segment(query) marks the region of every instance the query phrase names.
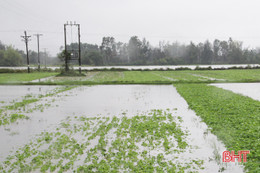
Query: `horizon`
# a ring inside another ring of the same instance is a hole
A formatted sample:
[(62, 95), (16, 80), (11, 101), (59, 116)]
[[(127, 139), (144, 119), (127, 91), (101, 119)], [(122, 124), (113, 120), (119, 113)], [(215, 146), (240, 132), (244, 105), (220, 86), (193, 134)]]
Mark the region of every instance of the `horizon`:
[[(248, 1), (242, 0), (237, 1), (233, 0), (226, 1), (222, 0), (217, 1), (199, 0), (195, 2), (188, 0), (181, 1), (177, 0), (172, 1), (166, 0), (161, 1), (155, 0), (147, 1), (127, 0), (123, 1), (115, 0), (108, 1), (102, 0), (97, 1), (89, 0), (85, 1), (79, 0), (75, 2), (69, 1), (52, 1), (14, 0), (10, 1), (4, 0), (0, 2), (0, 19), (6, 23), (0, 28), (0, 40), (7, 45), (14, 45), (16, 49), (25, 50), (25, 46), (20, 37), (25, 29), (32, 38), (29, 44), (29, 50), (37, 51), (37, 46), (36, 37), (32, 34), (44, 34), (40, 38), (40, 50), (46, 49), (54, 57), (59, 51), (60, 46), (64, 46), (63, 29), (63, 25), (68, 21), (75, 21), (81, 25), (81, 42), (100, 45), (102, 41), (102, 37), (113, 36), (117, 42), (127, 43), (131, 36), (137, 36), (141, 39), (146, 38), (154, 48), (159, 45), (159, 41), (163, 41), (172, 43), (177, 41), (182, 44), (187, 44), (191, 41), (197, 44), (208, 40), (211, 42), (215, 39), (224, 40), (228, 40), (230, 37), (238, 41), (242, 41), (244, 47), (255, 48), (260, 47), (260, 25), (255, 19), (260, 13), (258, 9), (260, 2), (256, 0), (252, 0)], [(70, 40), (74, 41), (74, 30), (72, 30), (72, 35)]]

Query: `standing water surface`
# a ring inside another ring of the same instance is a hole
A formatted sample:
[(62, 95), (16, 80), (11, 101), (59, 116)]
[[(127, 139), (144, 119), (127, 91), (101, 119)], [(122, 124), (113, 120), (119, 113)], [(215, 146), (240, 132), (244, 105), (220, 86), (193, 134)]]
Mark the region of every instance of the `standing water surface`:
[[(156, 109), (165, 110), (169, 110), (173, 115), (181, 117), (182, 120), (180, 124), (182, 130), (187, 132), (186, 142), (190, 146), (189, 149), (178, 155), (180, 162), (184, 162), (187, 160), (194, 160), (198, 159), (203, 160), (203, 167), (206, 168), (198, 171), (201, 172), (217, 172), (221, 170), (224, 172), (243, 172), (243, 166), (233, 164), (223, 165), (220, 160), (222, 152), (226, 150), (224, 146), (214, 135), (210, 133), (206, 124), (202, 122), (200, 118), (191, 110), (189, 110), (186, 102), (178, 93), (172, 85), (114, 85), (104, 86), (100, 85), (91, 87), (85, 86), (78, 87), (55, 96), (56, 100), (52, 103), (53, 105), (42, 112), (37, 110), (27, 114), (30, 118), (30, 120), (24, 120), (16, 124), (12, 124), (4, 127), (0, 127), (0, 136), (1, 140), (0, 157), (1, 162), (13, 151), (24, 145), (35, 138), (35, 135), (39, 134), (44, 131), (55, 131), (59, 124), (68, 117), (84, 116), (91, 117), (121, 117), (125, 116), (130, 118), (137, 115)], [(19, 132), (14, 135), (10, 135), (10, 131)], [(172, 159), (175, 155), (169, 155), (167, 159)], [(19, 90), (20, 86), (13, 86)], [(9, 97), (7, 94), (5, 97)], [(53, 99), (52, 97), (47, 99)]]

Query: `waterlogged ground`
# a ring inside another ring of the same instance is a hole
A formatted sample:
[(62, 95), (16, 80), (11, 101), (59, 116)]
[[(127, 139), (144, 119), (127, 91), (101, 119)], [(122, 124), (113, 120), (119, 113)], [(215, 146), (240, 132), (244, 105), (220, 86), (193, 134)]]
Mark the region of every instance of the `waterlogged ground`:
[(4, 85), (0, 86), (0, 107), (8, 105), (12, 104), (10, 103), (12, 102), (16, 102), (21, 101), (25, 98), (34, 97), (38, 97), (47, 93), (56, 88), (56, 86), (18, 86), (20, 87), (9, 85)]
[(232, 91), (235, 93), (242, 94), (242, 95), (250, 97), (256, 100), (260, 101), (260, 83), (228, 83), (226, 84), (212, 84), (210, 85), (216, 86), (220, 88)]
[(92, 84), (160, 84), (183, 83), (208, 83), (215, 82), (219, 83), (236, 82), (260, 82), (260, 69), (244, 69), (242, 70), (190, 70), (168, 71), (93, 71), (85, 72), (86, 76), (80, 77), (55, 77), (55, 76), (39, 80), (32, 81), (41, 84), (58, 84), (62, 85), (67, 84), (81, 84), (85, 85)]
[(162, 71), (116, 71), (112, 70), (110, 71), (106, 70), (102, 71), (82, 71), (86, 76), (76, 77), (68, 77), (55, 76), (59, 73), (54, 73), (44, 72), (40, 73), (36, 72), (28, 74), (26, 73), (1, 73), (0, 80), (0, 84), (7, 84), (11, 85), (18, 84), (24, 85), (28, 84), (33, 85), (74, 85), (113, 84), (162, 84), (185, 83), (227, 83), (234, 82), (238, 83), (249, 82), (260, 82), (260, 69), (231, 69), (229, 70), (192, 70)]
[[(186, 101), (180, 96), (172, 85), (115, 85), (104, 86), (58, 87), (39, 96), (32, 96), (34, 100), (23, 104), (13, 104), (6, 108), (16, 108), (14, 109), (2, 110), (7, 116), (18, 110), (17, 114), (22, 114), (29, 118), (10, 120), (0, 126), (1, 147), (0, 152), (0, 171), (18, 172), (45, 171), (49, 172), (68, 171), (87, 172), (94, 171), (103, 172), (114, 171), (141, 172), (145, 171), (194, 172), (242, 172), (242, 166), (233, 164), (222, 165), (221, 154), (225, 149), (224, 145), (211, 133), (209, 129), (193, 111), (189, 110)], [(22, 86), (13, 86), (18, 88)]]

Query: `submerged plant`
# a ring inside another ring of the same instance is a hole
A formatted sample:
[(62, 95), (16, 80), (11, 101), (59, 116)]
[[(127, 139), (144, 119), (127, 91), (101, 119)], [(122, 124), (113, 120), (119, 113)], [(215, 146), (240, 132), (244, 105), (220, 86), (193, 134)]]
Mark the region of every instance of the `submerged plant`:
[(194, 160), (187, 163), (177, 163), (173, 164), (174, 159), (177, 158), (178, 154), (186, 150), (188, 146), (185, 139), (187, 134), (180, 129), (180, 123), (177, 117), (171, 114), (169, 110), (151, 110), (153, 111), (131, 117), (115, 117), (111, 118), (107, 117), (94, 117), (78, 116), (73, 118), (69, 118), (60, 123), (55, 132), (43, 132), (35, 140), (16, 151), (13, 155), (10, 155), (2, 165), (2, 168), (0, 164), (0, 170), (18, 172), (30, 172), (34, 171), (49, 172), (107, 172), (143, 172), (147, 171), (154, 172), (162, 172), (171, 171), (175, 172), (187, 170), (201, 170), (203, 162), (199, 160)]

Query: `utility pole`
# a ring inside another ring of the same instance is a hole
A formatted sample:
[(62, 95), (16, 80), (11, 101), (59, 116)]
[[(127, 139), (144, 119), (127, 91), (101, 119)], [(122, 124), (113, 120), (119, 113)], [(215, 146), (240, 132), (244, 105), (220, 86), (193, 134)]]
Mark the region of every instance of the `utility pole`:
[(64, 35), (65, 49), (65, 70), (67, 73), (69, 69), (68, 68), (68, 57), (67, 48), (66, 35), (66, 25), (68, 24), (64, 24)]
[(80, 35), (80, 24), (76, 25), (78, 26), (78, 42), (79, 48), (78, 46), (79, 52), (79, 72), (81, 75), (81, 48)]
[(38, 54), (38, 71), (40, 71), (40, 61), (39, 48), (39, 37), (43, 35), (41, 34), (35, 34), (35, 35), (37, 38)]
[[(69, 57), (67, 56), (70, 56), (70, 60), (78, 60), (79, 64), (79, 73), (81, 73), (81, 50), (80, 35), (80, 24), (75, 23), (77, 22), (72, 23), (72, 21), (69, 23), (68, 21), (65, 25), (64, 23), (64, 40), (65, 44), (64, 42), (65, 50), (65, 69), (67, 73), (69, 69), (68, 66)], [(66, 30), (66, 26), (67, 26), (70, 25), (71, 27), (74, 26), (78, 27), (78, 56), (77, 58), (73, 57), (71, 57), (71, 56), (73, 52), (70, 52), (73, 50), (68, 51), (67, 49), (67, 45)]]
[(46, 62), (47, 57), (46, 48), (44, 48), (45, 61), (45, 69), (47, 69)]
[(31, 41), (28, 39), (32, 36), (27, 36), (27, 34), (25, 30), (24, 33), (26, 35), (22, 36), (20, 36), (24, 39), (21, 41), (24, 41), (26, 46), (27, 61), (28, 73), (30, 73), (29, 61), (28, 50), (28, 41)]

